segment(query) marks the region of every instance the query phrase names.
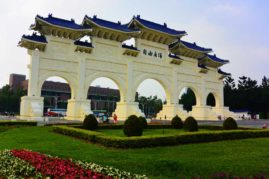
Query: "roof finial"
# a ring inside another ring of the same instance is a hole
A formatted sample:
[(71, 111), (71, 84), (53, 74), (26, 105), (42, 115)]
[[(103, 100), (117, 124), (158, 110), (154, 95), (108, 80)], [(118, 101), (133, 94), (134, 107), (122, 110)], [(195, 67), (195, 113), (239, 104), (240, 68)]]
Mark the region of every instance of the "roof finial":
[(121, 25), (121, 21), (118, 21), (118, 24)]
[(50, 14), (47, 16), (52, 17), (52, 13), (48, 13)]
[(196, 42), (192, 43), (195, 45), (196, 45)]
[(137, 15), (137, 18), (140, 19), (140, 15)]
[(72, 18), (71, 17), (71, 22), (75, 22), (76, 21)]
[(214, 54), (214, 57), (216, 57), (216, 54)]
[(168, 24), (164, 23), (164, 27), (167, 27), (167, 25)]
[(97, 15), (94, 15), (93, 18), (96, 19), (97, 17)]

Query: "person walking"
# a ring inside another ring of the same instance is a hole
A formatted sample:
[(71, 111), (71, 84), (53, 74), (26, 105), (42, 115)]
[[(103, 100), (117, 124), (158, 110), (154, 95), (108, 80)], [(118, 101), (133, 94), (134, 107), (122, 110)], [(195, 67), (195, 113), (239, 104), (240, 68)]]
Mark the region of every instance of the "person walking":
[(117, 116), (114, 112), (113, 118), (115, 125), (117, 122)]

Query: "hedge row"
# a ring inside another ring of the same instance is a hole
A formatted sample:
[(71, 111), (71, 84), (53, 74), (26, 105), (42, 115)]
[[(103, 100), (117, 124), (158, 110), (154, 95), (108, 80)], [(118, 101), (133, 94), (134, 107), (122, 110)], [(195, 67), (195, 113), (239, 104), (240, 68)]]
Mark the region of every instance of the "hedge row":
[[(123, 129), (123, 124), (99, 124), (98, 127), (100, 129)], [(172, 125), (168, 124), (149, 124), (147, 127), (147, 129), (171, 129), (173, 128)], [(204, 125), (199, 125), (198, 128), (200, 129), (217, 130), (224, 130), (223, 127), (223, 126)], [(75, 125), (73, 124), (74, 127), (83, 129), (84, 128), (80, 125)], [(248, 128), (240, 127), (237, 129), (246, 130), (251, 129), (253, 128)]]
[(240, 130), (220, 131), (196, 132), (192, 133), (190, 132), (176, 135), (156, 136), (127, 137), (123, 137), (107, 136), (99, 132), (85, 130), (77, 128), (65, 126), (53, 126), (53, 131), (62, 134), (82, 139), (95, 143), (97, 143), (107, 147), (124, 148), (140, 148), (145, 147), (166, 146), (192, 143), (212, 142), (213, 141), (231, 140), (250, 138), (269, 137), (269, 130)]
[[(122, 124), (98, 124), (98, 128), (101, 129), (123, 129), (124, 125)], [(163, 125), (159, 124), (161, 125), (157, 124), (151, 125), (149, 124), (147, 127), (147, 129), (169, 129), (173, 127), (170, 125)], [(83, 126), (79, 125), (73, 125), (74, 127), (83, 129)]]
[(37, 126), (37, 122), (35, 121), (0, 121), (0, 126)]

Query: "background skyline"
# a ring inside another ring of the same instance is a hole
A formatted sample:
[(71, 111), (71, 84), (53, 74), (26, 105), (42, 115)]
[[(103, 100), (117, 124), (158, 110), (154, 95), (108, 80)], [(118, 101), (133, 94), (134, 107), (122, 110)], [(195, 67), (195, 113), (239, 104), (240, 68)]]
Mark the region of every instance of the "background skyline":
[[(141, 15), (142, 18), (158, 23), (162, 24), (166, 22), (168, 27), (179, 30), (184, 30), (189, 34), (182, 39), (191, 42), (195, 42), (201, 46), (211, 48), (218, 57), (230, 60), (229, 64), (223, 66), (222, 70), (226, 72), (232, 73), (232, 77), (237, 81), (238, 77), (244, 75), (256, 80), (260, 83), (263, 76), (269, 77), (269, 62), (268, 58), (269, 54), (269, 25), (268, 21), (269, 17), (269, 1), (263, 0), (217, 0), (219, 1), (207, 0), (200, 1), (192, 0), (172, 0), (168, 1), (154, 0), (143, 1), (141, 0), (132, 1), (116, 0), (111, 1), (103, 0), (93, 1), (73, 0), (67, 1), (61, 0), (53, 1), (49, 0), (31, 1), (20, 0), (9, 1), (5, 0), (0, 2), (1, 7), (0, 16), (2, 27), (0, 30), (0, 87), (8, 83), (9, 74), (13, 73), (24, 74), (28, 75), (27, 65), (29, 60), (26, 49), (17, 47), (18, 42), (23, 34), (31, 34), (32, 32), (28, 30), (36, 15), (47, 16), (50, 12), (56, 17), (68, 19), (74, 18), (77, 23), (81, 23), (84, 15), (92, 16), (96, 14), (98, 17), (115, 22), (120, 21), (123, 23), (129, 22), (134, 15)], [(154, 84), (149, 83), (148, 87), (143, 87), (142, 93), (148, 94), (153, 93), (152, 89), (152, 85), (157, 88), (157, 95), (162, 90)], [(109, 82), (103, 81), (103, 83), (110, 86)]]

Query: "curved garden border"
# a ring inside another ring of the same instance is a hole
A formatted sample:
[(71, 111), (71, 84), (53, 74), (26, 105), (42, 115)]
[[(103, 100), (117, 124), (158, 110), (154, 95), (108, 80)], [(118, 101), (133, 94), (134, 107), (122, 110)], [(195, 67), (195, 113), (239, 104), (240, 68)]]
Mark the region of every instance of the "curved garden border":
[(54, 132), (74, 137), (85, 140), (91, 142), (100, 144), (107, 147), (124, 148), (139, 148), (146, 147), (165, 146), (178, 145), (182, 144), (197, 143), (209, 142), (227, 140), (231, 140), (251, 138), (269, 137), (269, 130), (246, 129), (232, 130), (212, 131), (194, 132), (182, 133), (184, 134), (171, 135), (161, 136), (163, 135), (155, 136), (127, 137), (122, 137), (108, 136), (101, 133), (73, 127), (69, 126), (53, 126), (53, 130)]

